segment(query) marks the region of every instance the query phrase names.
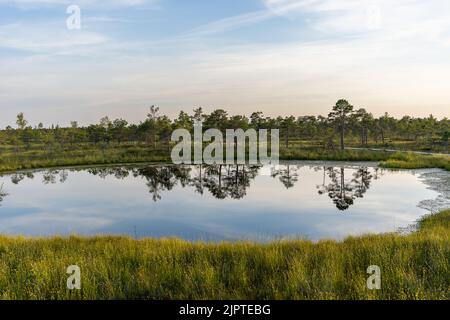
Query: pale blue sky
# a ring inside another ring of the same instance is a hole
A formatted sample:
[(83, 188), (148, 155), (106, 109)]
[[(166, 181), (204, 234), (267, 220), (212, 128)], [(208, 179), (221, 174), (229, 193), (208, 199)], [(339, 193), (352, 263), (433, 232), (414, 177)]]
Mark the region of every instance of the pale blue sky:
[[(326, 114), (338, 98), (346, 97), (357, 107), (364, 107), (376, 114), (387, 111), (396, 116), (404, 115), (423, 116), (432, 113), (439, 117), (450, 116), (450, 91), (448, 87), (450, 71), (450, 2), (445, 0), (221, 0), (11, 0), (0, 0), (0, 127), (14, 123), (16, 114), (22, 110), (34, 125), (39, 122), (67, 124), (72, 120), (78, 120), (83, 124), (94, 122), (104, 115), (137, 121), (145, 116), (149, 105), (158, 104), (164, 113), (174, 117), (181, 109), (189, 111), (196, 105), (209, 110), (222, 107), (232, 113), (247, 114), (259, 109), (269, 115), (288, 114)], [(66, 29), (67, 7), (73, 3), (81, 8), (81, 30)]]

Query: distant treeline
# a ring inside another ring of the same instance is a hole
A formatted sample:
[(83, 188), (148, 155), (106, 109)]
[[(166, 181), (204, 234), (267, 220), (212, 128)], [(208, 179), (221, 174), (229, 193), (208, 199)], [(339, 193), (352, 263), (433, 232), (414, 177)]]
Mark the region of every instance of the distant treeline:
[(106, 147), (111, 144), (136, 143), (143, 143), (151, 147), (156, 147), (169, 143), (171, 135), (174, 129), (182, 128), (193, 131), (194, 121), (202, 121), (204, 130), (215, 128), (225, 131), (227, 129), (280, 129), (280, 134), (282, 141), (282, 146), (287, 147), (303, 142), (315, 142), (315, 146), (321, 146), (325, 148), (343, 148), (345, 143), (364, 146), (401, 144), (403, 142), (419, 146), (423, 149), (428, 149), (448, 150), (448, 143), (450, 135), (450, 120), (446, 118), (439, 120), (431, 115), (425, 118), (416, 118), (408, 116), (397, 119), (386, 113), (382, 116), (376, 117), (364, 109), (356, 109), (345, 100), (339, 100), (333, 108), (332, 112), (327, 116), (279, 116), (275, 118), (267, 117), (261, 112), (254, 112), (250, 116), (238, 115), (229, 115), (227, 111), (220, 109), (215, 110), (209, 114), (205, 113), (202, 108), (195, 108), (191, 114), (182, 111), (176, 119), (171, 119), (167, 116), (160, 113), (160, 109), (155, 106), (150, 107), (147, 117), (137, 124), (131, 124), (122, 118), (113, 120), (106, 117), (102, 118), (99, 123), (81, 127), (74, 120), (69, 127), (52, 126), (47, 129), (42, 123), (34, 127), (30, 126), (23, 113), (18, 114), (15, 128), (10, 126), (0, 132), (0, 144), (4, 146), (11, 146), (17, 151), (30, 148), (37, 145), (41, 148), (51, 149), (59, 145), (92, 144)]

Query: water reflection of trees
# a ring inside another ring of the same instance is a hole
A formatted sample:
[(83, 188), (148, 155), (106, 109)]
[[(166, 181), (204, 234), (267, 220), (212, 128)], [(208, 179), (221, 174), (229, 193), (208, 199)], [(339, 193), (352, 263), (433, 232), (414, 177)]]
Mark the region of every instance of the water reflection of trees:
[(276, 177), (278, 177), (280, 181), (286, 188), (287, 189), (294, 187), (295, 183), (297, 183), (299, 178), (299, 174), (298, 172), (299, 166), (293, 166), (289, 164), (286, 165), (281, 167), (272, 168), (271, 172), (271, 176), (275, 178)]
[[(319, 195), (327, 194), (339, 210), (344, 211), (350, 208), (354, 203), (355, 199), (364, 197), (365, 193), (369, 190), (372, 180), (373, 179), (377, 179), (382, 173), (377, 167), (374, 176), (368, 167), (360, 167), (354, 171), (352, 174), (351, 179), (346, 179), (345, 167), (334, 168), (336, 167), (323, 167), (323, 180), (322, 184), (317, 186)], [(326, 175), (329, 179), (329, 182), (326, 181)]]
[(130, 169), (123, 167), (99, 167), (95, 168), (92, 168), (86, 171), (91, 174), (99, 177), (103, 179), (107, 178), (109, 176), (113, 176), (118, 179), (122, 180), (126, 178), (130, 175)]
[(196, 193), (203, 194), (206, 190), (217, 199), (224, 199), (228, 198), (235, 199), (240, 199), (244, 198), (252, 180), (258, 175), (260, 166), (230, 165), (204, 165), (190, 166), (168, 165), (166, 166), (149, 166), (130, 169), (124, 168), (118, 168), (96, 169), (96, 171), (91, 171), (90, 173), (102, 176), (114, 175), (116, 177), (123, 177), (128, 175), (121, 171), (131, 172), (134, 177), (142, 177), (146, 180), (146, 184), (151, 195), (154, 201), (161, 200), (163, 192), (170, 191), (179, 184), (183, 188), (189, 186), (193, 187)]
[[(154, 165), (133, 167), (129, 166), (84, 168), (62, 169), (52, 169), (42, 172), (42, 183), (46, 185), (60, 183), (64, 183), (68, 178), (70, 172), (85, 172), (103, 179), (111, 177), (121, 180), (131, 177), (144, 179), (149, 192), (154, 201), (162, 200), (162, 194), (172, 190), (178, 185), (184, 188), (189, 187), (193, 188), (195, 192), (203, 195), (206, 191), (218, 199), (241, 199), (246, 196), (252, 182), (259, 174), (261, 166), (235, 165), (203, 165), (194, 166), (182, 165)], [(383, 171), (378, 168), (370, 169), (366, 167), (352, 168), (325, 166), (312, 166), (316, 172), (323, 171), (322, 184), (317, 185), (318, 193), (322, 195), (327, 194), (338, 209), (343, 211), (349, 209), (357, 198), (363, 198), (369, 189), (372, 181), (377, 179), (383, 175)], [(288, 189), (293, 188), (299, 181), (299, 172), (302, 166), (298, 165), (287, 164), (271, 168), (270, 176), (277, 179)], [(35, 178), (33, 172), (25, 172), (12, 175), (11, 180), (14, 184), (18, 184), (26, 178), (31, 179)]]
[(217, 199), (240, 199), (244, 198), (252, 180), (258, 175), (260, 166), (230, 165), (202, 165), (192, 166), (170, 165), (164, 166), (149, 166), (133, 168), (120, 167), (116, 168), (97, 168), (88, 170), (89, 173), (103, 178), (111, 176), (121, 179), (125, 178), (131, 174), (136, 178), (141, 177), (146, 180), (146, 184), (153, 200), (157, 201), (162, 199), (162, 193), (166, 191), (171, 191), (175, 186), (179, 185), (183, 188), (189, 186), (194, 188), (195, 192), (203, 195), (206, 190)]
[(12, 183), (17, 185), (18, 184), (26, 178), (31, 179), (35, 178), (34, 177), (34, 174), (31, 172), (26, 172), (24, 173), (16, 173), (11, 176), (11, 181)]
[(233, 199), (243, 199), (247, 193), (247, 189), (250, 187), (250, 183), (258, 174), (260, 167), (256, 166), (234, 165), (210, 165), (205, 167), (204, 185), (212, 195), (218, 199), (232, 198)]
[(68, 170), (64, 169), (62, 170), (49, 170), (44, 172), (42, 176), (42, 180), (43, 184), (47, 185), (50, 184), (56, 184), (57, 180), (61, 183), (65, 183), (68, 178), (69, 172), (68, 174)]
[(1, 205), (1, 204), (4, 200), (5, 197), (8, 196), (8, 193), (4, 191), (4, 186), (2, 185), (4, 184), (0, 185), (0, 207)]
[(188, 184), (190, 175), (191, 168), (186, 166), (149, 166), (147, 167), (132, 169), (133, 175), (135, 177), (142, 177), (146, 179), (146, 184), (151, 195), (154, 201), (161, 200), (161, 193), (164, 191), (171, 191), (179, 182), (183, 188)]
[(367, 167), (363, 167), (356, 170), (353, 174), (352, 184), (354, 185), (354, 196), (357, 198), (363, 198), (364, 194), (369, 190), (373, 176), (370, 171)]
[[(42, 172), (42, 183), (45, 185), (52, 184), (56, 184), (58, 180), (59, 182), (63, 183), (68, 179), (69, 171), (70, 170), (65, 169), (61, 170), (47, 170)], [(30, 171), (31, 172), (22, 172), (16, 173), (11, 176), (11, 181), (12, 183), (17, 185), (25, 179), (34, 179), (34, 173)], [(58, 178), (59, 175), (59, 180)]]

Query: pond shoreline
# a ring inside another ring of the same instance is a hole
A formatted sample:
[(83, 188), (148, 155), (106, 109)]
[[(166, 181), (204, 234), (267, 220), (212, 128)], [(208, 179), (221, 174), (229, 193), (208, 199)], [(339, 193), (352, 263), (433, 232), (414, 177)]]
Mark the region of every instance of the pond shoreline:
[[(152, 161), (147, 162), (143, 161), (144, 162), (127, 162), (119, 163), (97, 164), (87, 164), (63, 166), (41, 167), (26, 169), (22, 169), (7, 171), (0, 171), (0, 176), (8, 175), (17, 173), (38, 172), (46, 170), (78, 170), (96, 168), (121, 167), (130, 167), (153, 166), (177, 166), (177, 165), (167, 161), (156, 162)], [(337, 160), (298, 160), (292, 159), (294, 160), (280, 160), (278, 165), (289, 164), (318, 165), (337, 166), (344, 165), (349, 167), (354, 166), (363, 166), (377, 168), (381, 167), (379, 162), (375, 161), (365, 161), (353, 160), (355, 161)], [(180, 166), (197, 166), (195, 165), (183, 164)], [(419, 169), (431, 169), (429, 168), (416, 168)], [(396, 169), (394, 168), (386, 168), (389, 169)], [(245, 166), (251, 166), (250, 164)]]
[[(45, 236), (78, 234), (90, 236), (101, 235), (126, 235), (138, 238), (153, 237), (157, 238), (178, 237), (190, 241), (204, 240), (217, 242), (250, 240), (263, 243), (272, 241), (304, 238), (316, 241), (323, 239), (339, 240), (351, 235), (391, 232), (407, 228), (425, 214), (438, 208), (449, 208), (449, 195), (441, 192), (450, 177), (448, 172), (438, 169), (395, 170), (380, 168), (376, 162), (296, 161), (281, 161), (279, 166), (218, 166), (142, 164), (106, 165), (52, 169), (36, 169), (1, 175), (1, 206), (0, 232), (11, 235)], [(212, 215), (209, 209), (214, 208)], [(422, 206), (416, 206), (421, 201)]]
[[(368, 165), (374, 167), (381, 167), (389, 169), (402, 169), (406, 170), (415, 169), (428, 169), (432, 168), (450, 171), (449, 169), (438, 166), (432, 166), (422, 163), (416, 165), (407, 163), (403, 164), (394, 162), (384, 161), (380, 162), (378, 161), (356, 160), (344, 160), (314, 159), (302, 160), (304, 159), (286, 159), (280, 160), (280, 164), (290, 162), (323, 163), (334, 165), (340, 164), (363, 165)], [(43, 170), (72, 169), (78, 169), (114, 166), (129, 166), (152, 165), (173, 165), (168, 161), (150, 161), (142, 160), (144, 161), (132, 162), (116, 162), (100, 163), (96, 162), (92, 163), (88, 162), (77, 165), (64, 164), (51, 166), (38, 166), (30, 168), (21, 168), (9, 170), (0, 170), (0, 176), (14, 173), (27, 172), (31, 172)]]
[[(149, 163), (157, 164), (170, 163), (171, 161), (170, 156), (166, 154), (160, 154), (144, 149), (133, 152), (127, 151), (126, 149), (110, 150), (102, 152), (96, 149), (91, 150), (85, 150), (81, 155), (78, 151), (73, 154), (69, 151), (54, 155), (52, 154), (42, 154), (38, 158), (25, 154), (12, 157), (0, 157), (0, 174), (16, 172), (20, 170), (43, 169), (53, 169), (67, 167), (76, 167), (104, 165), (133, 165)], [(282, 151), (280, 157), (280, 161), (284, 160), (307, 161), (332, 161), (355, 162), (378, 162), (380, 166), (388, 168), (407, 169), (434, 168), (435, 167), (450, 171), (450, 156), (442, 155), (435, 155), (431, 154), (427, 155), (414, 153), (400, 152), (394, 153), (381, 151), (359, 150), (347, 150), (343, 152), (320, 150), (287, 149)]]
[[(262, 299), (313, 300), (334, 299), (355, 300), (392, 299), (396, 300), (415, 299), (448, 300), (450, 296), (450, 245), (450, 210), (423, 218), (419, 223), (419, 230), (409, 235), (401, 235), (393, 233), (350, 237), (342, 241), (322, 241), (315, 243), (304, 240), (275, 242), (267, 244), (257, 244), (249, 242), (235, 243), (191, 243), (176, 239), (149, 239), (137, 240), (121, 237), (62, 237), (44, 238), (0, 237), (0, 250), (2, 265), (0, 276), (2, 286), (0, 294), (3, 299), (50, 299), (59, 300), (92, 299)], [(82, 287), (81, 291), (69, 292), (65, 286), (67, 277), (66, 268), (75, 264), (81, 268)], [(382, 272), (382, 290), (367, 290), (366, 285), (367, 276), (366, 269), (372, 265), (378, 265)]]
[[(93, 299), (99, 300), (116, 299), (256, 299), (319, 300), (331, 299), (360, 300), (386, 299), (401, 300), (409, 299), (440, 300), (450, 300), (450, 209), (422, 217), (417, 223), (417, 228), (405, 234), (399, 232), (377, 233), (346, 237), (342, 240), (275, 240), (264, 243), (253, 241), (223, 241), (219, 242), (187, 241), (176, 238), (151, 238), (134, 239), (130, 236), (52, 236), (44, 237), (0, 235), (0, 282), (2, 286), (0, 293), (1, 299), (50, 299), (54, 300)], [(138, 162), (131, 163), (102, 164), (30, 169), (33, 171), (131, 166), (160, 165), (164, 162)], [(82, 281), (82, 291), (70, 292), (65, 288), (67, 277), (66, 270), (71, 264), (81, 267)], [(366, 289), (367, 268), (372, 265), (380, 266), (382, 273), (382, 290), (372, 291)], [(378, 162), (314, 160), (305, 161), (299, 160), (304, 164), (354, 165), (363, 164), (379, 167)], [(10, 172), (30, 172), (29, 169)]]

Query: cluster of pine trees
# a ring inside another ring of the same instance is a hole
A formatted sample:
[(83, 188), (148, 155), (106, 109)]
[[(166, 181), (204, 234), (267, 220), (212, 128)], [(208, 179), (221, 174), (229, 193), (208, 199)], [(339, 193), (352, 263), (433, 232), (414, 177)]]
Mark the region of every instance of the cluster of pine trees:
[(107, 117), (102, 118), (98, 123), (87, 126), (80, 126), (74, 120), (69, 127), (52, 126), (48, 128), (41, 124), (34, 127), (29, 124), (23, 113), (17, 115), (16, 127), (9, 126), (0, 131), (0, 144), (4, 146), (13, 146), (18, 150), (26, 149), (38, 146), (42, 148), (51, 148), (57, 145), (71, 145), (82, 144), (105, 145), (131, 143), (144, 143), (155, 148), (160, 145), (169, 143), (172, 131), (179, 128), (193, 130), (194, 121), (202, 121), (204, 130), (215, 128), (225, 131), (227, 129), (280, 129), (283, 146), (288, 147), (299, 141), (311, 141), (328, 148), (343, 148), (345, 143), (362, 146), (377, 145), (389, 145), (396, 142), (409, 142), (425, 148), (443, 150), (447, 151), (450, 134), (450, 120), (446, 118), (439, 120), (431, 115), (425, 118), (417, 118), (406, 116), (399, 119), (393, 117), (386, 113), (378, 118), (362, 108), (354, 108), (347, 100), (339, 100), (328, 116), (287, 116), (269, 117), (260, 112), (253, 112), (250, 116), (240, 115), (229, 115), (227, 111), (220, 109), (215, 110), (208, 114), (204, 112), (202, 108), (195, 108), (191, 114), (181, 111), (176, 119), (171, 119), (167, 116), (160, 113), (160, 109), (155, 106), (150, 107), (147, 117), (137, 124), (129, 123), (123, 119), (112, 120)]

